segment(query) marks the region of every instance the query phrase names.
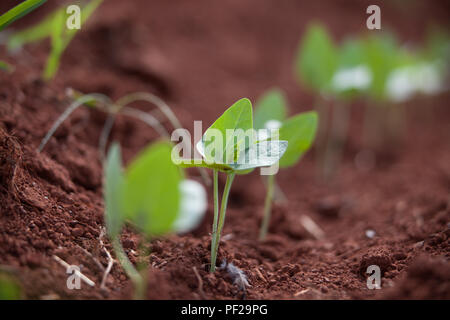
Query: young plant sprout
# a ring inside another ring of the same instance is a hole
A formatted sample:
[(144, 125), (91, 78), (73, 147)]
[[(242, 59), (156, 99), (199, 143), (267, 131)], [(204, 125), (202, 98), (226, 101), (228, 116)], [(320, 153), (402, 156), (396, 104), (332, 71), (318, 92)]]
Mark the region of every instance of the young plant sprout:
[(19, 4), (0, 16), (0, 32), (4, 29), (9, 25), (15, 21), (26, 15), (40, 6), (48, 0), (26, 0)]
[(347, 39), (338, 47), (337, 56), (337, 68), (331, 80), (331, 87), (332, 93), (335, 99), (335, 103), (332, 118), (330, 122), (330, 132), (325, 150), (323, 168), (323, 174), (325, 179), (332, 177), (341, 161), (344, 147), (347, 140), (350, 117), (350, 104), (352, 100), (366, 93), (369, 89), (372, 79), (372, 73), (367, 64), (363, 45), (357, 39)]
[(337, 50), (325, 26), (318, 23), (313, 23), (308, 28), (300, 44), (295, 63), (295, 73), (300, 84), (306, 87), (316, 93), (316, 100), (314, 106), (321, 120), (321, 124), (318, 130), (316, 149), (317, 168), (320, 169), (319, 176), (324, 177), (324, 169), (327, 140), (327, 130), (330, 124), (330, 119), (331, 109), (328, 101), (332, 96), (332, 79), (337, 67)]
[[(254, 131), (253, 126), (252, 105), (248, 99), (244, 98), (231, 105), (205, 132), (202, 138), (196, 145), (198, 151), (202, 155), (202, 159), (183, 159), (176, 155), (173, 161), (183, 167), (205, 167), (213, 170), (214, 214), (211, 245), (211, 261), (210, 272), (214, 272), (216, 268), (216, 263), (221, 234), (224, 226), (229, 193), (236, 174), (245, 174), (257, 167), (270, 166), (277, 162), (284, 154), (288, 146), (287, 141), (271, 140), (259, 141)], [(219, 212), (218, 177), (219, 171), (224, 172), (227, 176)]]
[[(63, 6), (50, 14), (36, 25), (19, 32), (12, 34), (7, 43), (8, 49), (13, 51), (17, 50), (26, 44), (40, 41), (46, 38), (50, 38), (51, 42), (51, 51), (47, 60), (47, 63), (43, 73), (43, 77), (46, 81), (52, 79), (55, 75), (59, 67), (61, 56), (72, 40), (78, 31), (78, 29), (68, 29), (66, 26), (66, 8)], [(92, 0), (83, 7), (82, 7), (80, 15), (81, 15), (80, 22), (82, 26), (85, 23), (103, 1), (104, 0)]]
[(206, 210), (206, 193), (202, 186), (193, 180), (184, 180), (184, 174), (181, 168), (172, 163), (171, 158), (172, 143), (167, 142), (158, 142), (144, 149), (123, 172), (120, 148), (118, 144), (112, 144), (105, 165), (105, 181), (104, 188), (106, 229), (119, 262), (134, 285), (136, 298), (143, 298), (146, 290), (146, 280), (144, 275), (135, 268), (128, 258), (120, 242), (120, 235), (126, 220), (142, 234), (145, 239), (149, 240), (156, 236), (162, 236), (172, 232), (186, 232), (192, 230), (198, 225)]
[[(298, 114), (286, 119), (287, 111), (287, 105), (286, 100), (282, 92), (277, 89), (272, 89), (263, 96), (258, 103), (255, 112), (255, 127), (258, 131), (258, 137), (265, 139), (270, 138), (270, 129), (279, 129), (279, 139), (289, 142), (287, 148), (279, 163), (279, 168), (285, 168), (293, 166), (298, 163), (304, 153), (309, 149), (313, 142), (315, 137), (318, 124), (318, 117), (316, 112), (307, 112)], [(276, 184), (275, 180), (276, 174), (267, 176), (267, 190), (264, 207), (264, 213), (259, 236), (259, 240), (264, 240), (267, 234), (271, 215), (271, 210)]]
[[(335, 46), (325, 27), (318, 24), (313, 24), (308, 29), (302, 41), (296, 62), (296, 72), (301, 83), (317, 92), (317, 101), (315, 105), (321, 120), (321, 126), (319, 127), (317, 149), (318, 168), (322, 169), (319, 175), (326, 180), (332, 176), (340, 160), (343, 147), (346, 141), (349, 117), (349, 101), (369, 89), (372, 79), (371, 71), (366, 63), (363, 46), (356, 40), (348, 40), (339, 47)], [(335, 100), (333, 113), (328, 105), (323, 103), (323, 97)]]
[[(152, 128), (161, 136), (167, 138), (169, 137), (169, 133), (165, 127), (161, 124), (161, 119), (158, 118), (162, 115), (167, 118), (174, 129), (181, 128), (180, 122), (171, 109), (162, 99), (150, 93), (142, 92), (133, 93), (126, 95), (114, 102), (108, 97), (100, 93), (82, 94), (69, 88), (68, 93), (69, 97), (75, 100), (61, 115), (54, 123), (42, 140), (38, 148), (38, 152), (41, 152), (47, 143), (59, 127), (75, 110), (84, 105), (100, 110), (108, 114), (108, 116), (101, 133), (99, 140), (99, 152), (101, 160), (105, 159), (105, 151), (109, 136), (118, 113), (136, 119), (140, 120)], [(137, 101), (147, 102), (156, 106), (160, 114), (155, 114), (154, 111), (150, 112), (145, 112), (135, 108), (128, 106)], [(201, 167), (199, 171), (205, 183), (210, 185), (210, 179)]]
[(368, 92), (370, 96), (369, 104), (366, 110), (364, 128), (364, 141), (369, 150), (386, 152), (390, 152), (389, 148), (397, 144), (402, 130), (404, 114), (403, 107), (399, 102), (407, 99), (414, 91), (409, 81), (408, 70), (402, 69), (410, 65), (414, 65), (417, 58), (411, 52), (404, 50), (399, 47), (395, 38), (391, 34), (385, 33), (381, 35), (368, 37), (363, 43), (367, 62), (373, 76)]

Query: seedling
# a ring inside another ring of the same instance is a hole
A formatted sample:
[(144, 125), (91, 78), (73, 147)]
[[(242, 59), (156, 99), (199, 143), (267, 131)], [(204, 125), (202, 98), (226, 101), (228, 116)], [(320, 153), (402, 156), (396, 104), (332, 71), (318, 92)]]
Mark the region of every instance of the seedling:
[[(46, 38), (50, 38), (51, 42), (51, 51), (47, 60), (47, 63), (43, 73), (43, 77), (46, 81), (52, 79), (55, 75), (59, 67), (61, 56), (68, 46), (78, 31), (78, 29), (70, 29), (66, 28), (66, 7), (61, 7), (50, 14), (39, 23), (36, 25), (19, 32), (13, 34), (9, 39), (7, 45), (10, 50), (16, 50), (25, 44), (40, 41)], [(104, 0), (93, 0), (81, 8), (81, 26), (85, 23), (97, 8)]]
[[(217, 253), (225, 220), (227, 204), (231, 186), (236, 174), (245, 174), (257, 167), (270, 166), (277, 162), (285, 152), (288, 146), (287, 141), (272, 140), (258, 141), (253, 127), (252, 103), (244, 97), (232, 105), (207, 129), (202, 138), (197, 144), (197, 148), (203, 159), (185, 159), (177, 158), (175, 162), (183, 167), (205, 167), (213, 170), (214, 214), (211, 245), (211, 261), (210, 272), (214, 272), (216, 268)], [(219, 212), (218, 181), (218, 171), (225, 173), (227, 177)]]
[[(140, 120), (152, 128), (161, 136), (165, 138), (169, 138), (169, 134), (167, 130), (161, 123), (161, 119), (159, 119), (161, 115), (167, 118), (174, 129), (181, 128), (180, 122), (169, 106), (160, 98), (150, 93), (142, 92), (133, 93), (126, 95), (114, 102), (108, 97), (100, 93), (82, 94), (69, 88), (68, 93), (69, 97), (75, 99), (54, 123), (42, 140), (38, 148), (38, 152), (41, 152), (50, 139), (62, 123), (76, 110), (81, 106), (85, 105), (90, 108), (95, 108), (108, 114), (108, 117), (103, 127), (99, 140), (99, 153), (102, 160), (105, 158), (105, 152), (110, 133), (114, 124), (117, 114), (121, 114), (136, 119)], [(151, 112), (145, 112), (129, 106), (131, 104), (138, 101), (150, 103), (157, 107), (158, 114)], [(210, 180), (202, 168), (198, 169), (205, 183), (209, 186)]]
[[(258, 131), (259, 137), (264, 136), (269, 138), (271, 133), (266, 133), (271, 129), (279, 129), (279, 139), (289, 142), (287, 148), (279, 163), (279, 168), (285, 168), (293, 166), (298, 163), (302, 156), (311, 146), (315, 137), (318, 124), (318, 117), (316, 112), (307, 112), (298, 114), (286, 119), (287, 109), (287, 103), (281, 91), (277, 89), (272, 89), (261, 98), (257, 105), (255, 113), (255, 127)], [(271, 214), (271, 210), (276, 184), (275, 180), (276, 174), (267, 176), (267, 191), (265, 201), (263, 218), (260, 230), (259, 239), (264, 240), (267, 234)]]
[(172, 232), (186, 232), (197, 226), (206, 209), (206, 196), (203, 192), (198, 193), (197, 187), (187, 186), (191, 192), (187, 194), (183, 171), (171, 161), (172, 144), (168, 142), (158, 142), (144, 149), (123, 172), (120, 148), (118, 144), (112, 144), (105, 165), (105, 183), (104, 187), (105, 209), (105, 217), (107, 233), (112, 242), (117, 258), (135, 287), (136, 298), (144, 297), (146, 286), (146, 278), (134, 266), (128, 258), (120, 242), (121, 231), (126, 221), (139, 231), (147, 241), (157, 236), (162, 236)]
[(314, 23), (309, 26), (300, 45), (295, 64), (295, 72), (301, 84), (305, 85), (310, 89), (315, 90), (321, 94), (327, 95), (331, 90), (331, 80), (337, 68), (337, 50), (325, 27), (318, 23)]
[(331, 80), (331, 88), (335, 101), (333, 112), (329, 126), (329, 136), (326, 142), (325, 152), (323, 160), (323, 177), (327, 180), (332, 177), (341, 161), (343, 150), (347, 140), (350, 117), (350, 104), (352, 100), (364, 94), (368, 91), (372, 81), (372, 74), (367, 64), (364, 48), (360, 41), (355, 39), (347, 39), (338, 47), (337, 56), (337, 68)]
[(26, 0), (8, 11), (0, 16), (0, 32), (15, 21), (26, 15), (40, 6), (48, 0)]
[(367, 146), (371, 149), (389, 151), (389, 146), (395, 145), (398, 140), (402, 125), (403, 114), (403, 110), (402, 106), (398, 104), (408, 94), (408, 83), (398, 72), (398, 67), (409, 65), (415, 58), (407, 51), (400, 49), (396, 40), (392, 34), (385, 33), (378, 36), (372, 36), (365, 39), (363, 43), (367, 62), (372, 74), (372, 81), (368, 91), (370, 98), (369, 103), (366, 109), (364, 128), (365, 132), (363, 137)]
[[(366, 62), (363, 46), (356, 40), (348, 40), (339, 47), (335, 46), (325, 27), (319, 24), (313, 24), (308, 29), (301, 43), (296, 62), (295, 70), (300, 83), (317, 92), (317, 99), (315, 106), (321, 120), (318, 134), (317, 153), (318, 166), (321, 170), (319, 175), (326, 180), (331, 177), (340, 161), (342, 150), (346, 140), (350, 109), (347, 102), (369, 89), (372, 78), (370, 70)], [(324, 101), (331, 98), (335, 101), (332, 114), (329, 104)]]
[(317, 93), (314, 106), (321, 120), (321, 126), (319, 127), (316, 148), (317, 169), (321, 169), (319, 176), (324, 176), (324, 168), (327, 143), (327, 130), (330, 124), (330, 120), (331, 108), (328, 100), (333, 96), (332, 79), (337, 69), (338, 61), (338, 51), (329, 34), (324, 26), (318, 23), (313, 23), (308, 28), (300, 44), (295, 63), (295, 73), (300, 84)]
[(101, 158), (104, 159), (105, 149), (109, 135), (115, 120), (116, 114), (122, 114), (142, 121), (151, 127), (163, 137), (170, 137), (168, 132), (158, 119), (156, 115), (133, 108), (128, 106), (132, 103), (138, 101), (144, 101), (155, 105), (162, 115), (166, 116), (174, 128), (178, 128), (181, 126), (179, 121), (169, 106), (162, 100), (153, 94), (141, 92), (134, 93), (124, 96), (120, 99), (114, 102), (108, 97), (100, 93), (82, 94), (69, 88), (68, 95), (75, 100), (69, 106), (54, 123), (51, 128), (41, 142), (38, 151), (41, 152), (49, 140), (61, 124), (76, 110), (81, 106), (85, 105), (91, 108), (100, 110), (108, 114), (108, 118), (103, 128), (99, 143), (99, 147)]

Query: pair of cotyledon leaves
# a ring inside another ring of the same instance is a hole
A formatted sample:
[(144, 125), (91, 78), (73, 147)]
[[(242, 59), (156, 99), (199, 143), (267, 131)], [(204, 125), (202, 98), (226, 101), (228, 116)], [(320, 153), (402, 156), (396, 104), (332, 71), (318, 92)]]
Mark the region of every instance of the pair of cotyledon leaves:
[(226, 172), (246, 173), (257, 167), (271, 166), (277, 162), (281, 158), (288, 148), (288, 141), (282, 140), (274, 140), (270, 139), (260, 140), (254, 130), (253, 123), (253, 113), (251, 103), (246, 97), (239, 100), (226, 110), (205, 132), (202, 138), (197, 144), (197, 149), (203, 158), (194, 160), (190, 159), (179, 159), (182, 167), (204, 167)]
[(364, 91), (368, 90), (373, 94), (377, 94), (385, 79), (383, 72), (379, 71), (385, 66), (380, 66), (387, 56), (392, 58), (386, 60), (392, 60), (393, 57), (391, 48), (386, 47), (388, 36), (380, 37), (371, 37), (366, 40), (350, 38), (343, 42), (339, 47), (334, 44), (331, 37), (324, 26), (318, 23), (315, 23), (310, 25), (302, 40), (296, 60), (295, 70), (298, 77), (301, 82), (309, 87), (322, 93), (336, 95), (342, 98), (351, 98)]

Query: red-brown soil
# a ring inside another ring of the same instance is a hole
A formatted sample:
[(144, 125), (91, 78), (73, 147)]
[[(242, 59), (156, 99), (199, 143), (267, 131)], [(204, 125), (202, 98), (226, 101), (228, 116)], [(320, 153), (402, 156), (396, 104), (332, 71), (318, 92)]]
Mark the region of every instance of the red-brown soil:
[[(99, 288), (107, 258), (98, 240), (103, 223), (102, 172), (97, 145), (105, 114), (82, 107), (59, 129), (41, 154), (35, 150), (53, 122), (70, 102), (65, 95), (65, 88), (72, 87), (84, 92), (102, 92), (116, 99), (127, 92), (152, 91), (168, 102), (186, 127), (192, 129), (194, 120), (203, 120), (205, 128), (228, 106), (241, 97), (247, 96), (253, 101), (269, 87), (278, 86), (288, 93), (292, 113), (312, 109), (313, 95), (300, 88), (293, 77), (292, 65), (299, 39), (309, 21), (317, 19), (327, 24), (336, 39), (364, 31), (367, 1), (220, 1), (133, 1), (107, 0), (66, 51), (57, 77), (50, 84), (38, 80), (48, 51), (48, 43), (33, 45), (13, 57), (0, 47), (0, 57), (17, 67), (12, 76), (0, 71), (0, 264), (15, 272), (23, 287), (25, 297), (33, 299), (58, 298), (132, 298), (131, 285), (121, 268), (115, 263), (104, 290)], [(450, 298), (449, 240), (450, 236), (450, 124), (449, 93), (437, 97), (411, 101), (405, 105), (407, 124), (403, 143), (393, 148), (395, 156), (387, 158), (370, 171), (358, 171), (353, 159), (361, 147), (362, 101), (353, 105), (351, 136), (339, 174), (332, 183), (317, 183), (313, 151), (294, 168), (279, 173), (278, 180), (290, 203), (275, 206), (268, 240), (257, 242), (265, 190), (259, 175), (239, 176), (233, 185), (219, 258), (232, 262), (247, 274), (250, 284), (245, 299), (293, 299)], [(212, 212), (211, 205), (204, 222), (194, 233), (154, 240), (150, 245), (151, 254), (143, 259), (149, 264), (148, 297), (158, 299), (239, 299), (244, 297), (223, 270), (210, 275), (207, 270)], [(382, 5), (383, 24), (398, 32), (400, 40), (421, 43), (430, 23), (448, 24), (448, 3), (415, 1), (407, 9), (403, 2), (393, 1)], [(126, 162), (157, 135), (140, 122), (119, 116), (111, 138), (121, 142)], [(82, 290), (67, 290), (65, 269), (53, 259), (54, 254), (71, 264), (83, 265), (82, 272), (97, 283), (93, 289), (83, 284)], [(381, 290), (367, 290), (365, 271), (370, 264), (378, 264), (383, 274)], [(131, 260), (136, 261), (139, 238), (130, 230), (126, 230), (121, 239)], [(303, 228), (299, 218), (307, 214), (324, 230), (324, 238), (316, 239)], [(36, 20), (56, 2), (50, 3), (16, 24), (20, 26)], [(0, 10), (10, 7), (12, 1), (1, 1)], [(371, 239), (366, 236), (366, 230), (374, 230), (377, 234)], [(202, 280), (201, 287), (193, 269), (197, 269)], [(108, 249), (112, 251), (107, 239), (103, 239)]]

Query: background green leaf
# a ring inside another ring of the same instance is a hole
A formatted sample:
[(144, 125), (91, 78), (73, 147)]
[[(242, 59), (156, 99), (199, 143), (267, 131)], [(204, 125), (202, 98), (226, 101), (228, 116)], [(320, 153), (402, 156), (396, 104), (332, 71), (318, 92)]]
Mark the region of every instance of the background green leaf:
[(280, 133), (279, 134), (280, 140), (284, 140), (288, 141), (288, 145), (287, 149), (279, 163), (280, 167), (289, 167), (295, 165), (303, 154), (310, 148), (314, 140), (318, 124), (318, 117), (316, 112), (312, 111), (299, 114), (290, 118), (285, 121), (280, 129)]
[[(76, 29), (66, 29), (65, 18), (66, 15), (65, 8), (61, 8), (53, 17), (53, 22), (51, 30), (52, 48), (51, 52), (48, 58), (46, 67), (44, 71), (43, 78), (46, 80), (53, 78), (59, 67), (61, 56), (76, 34), (80, 30)], [(81, 9), (81, 21), (80, 23), (82, 27), (97, 8), (104, 0), (92, 0)]]
[[(48, 57), (46, 66), (42, 76), (46, 80), (53, 78), (59, 67), (61, 56), (79, 30), (77, 29), (66, 29), (66, 7), (64, 6), (57, 9), (47, 16), (39, 23), (22, 31), (13, 34), (8, 40), (8, 49), (15, 50), (26, 44), (39, 41), (49, 37), (51, 38), (51, 51)], [(92, 0), (81, 8), (81, 26), (83, 26), (97, 8), (104, 0)]]
[(339, 47), (338, 56), (338, 68), (345, 68), (357, 66), (366, 63), (367, 61), (363, 45), (359, 40), (355, 39), (348, 39)]
[(367, 62), (372, 74), (372, 82), (369, 90), (372, 96), (378, 100), (383, 100), (385, 97), (385, 91), (386, 81), (389, 74), (398, 64), (398, 51), (396, 42), (392, 35), (388, 34), (382, 34), (384, 35), (372, 36), (364, 41), (364, 50), (367, 58)]
[(301, 43), (296, 60), (295, 69), (296, 74), (301, 83), (321, 92), (325, 92), (329, 90), (331, 77), (332, 77), (336, 69), (337, 63), (337, 56), (336, 49), (324, 26), (317, 24), (312, 24), (309, 27)]
[(286, 118), (287, 112), (287, 104), (286, 99), (282, 91), (277, 88), (275, 88), (268, 91), (257, 101), (255, 110), (254, 119), (254, 129), (263, 129), (266, 122), (272, 120), (276, 120), (282, 122)]
[(122, 164), (120, 146), (116, 143), (114, 143), (109, 150), (105, 166), (105, 174), (104, 172), (105, 180), (104, 190), (105, 206), (105, 216), (107, 232), (110, 238), (113, 239), (120, 234), (125, 218), (123, 210), (124, 182), (124, 178), (122, 170)]
[(26, 0), (0, 16), (0, 32), (10, 24), (24, 16), (40, 6), (48, 0)]
[(182, 171), (171, 161), (171, 154), (172, 144), (165, 142), (159, 142), (148, 147), (127, 167), (125, 187), (124, 208), (127, 218), (133, 221), (136, 226), (148, 236), (155, 236), (164, 234), (171, 231), (173, 224), (179, 213), (180, 201), (180, 193), (179, 184), (183, 177)]
[(35, 25), (29, 28), (13, 33), (8, 39), (7, 45), (8, 49), (13, 51), (18, 49), (24, 45), (30, 43), (37, 42), (46, 38), (50, 36), (52, 31), (53, 20), (55, 16), (62, 9), (58, 9), (45, 17), (42, 21)]

